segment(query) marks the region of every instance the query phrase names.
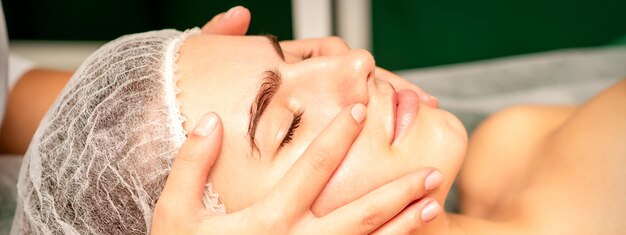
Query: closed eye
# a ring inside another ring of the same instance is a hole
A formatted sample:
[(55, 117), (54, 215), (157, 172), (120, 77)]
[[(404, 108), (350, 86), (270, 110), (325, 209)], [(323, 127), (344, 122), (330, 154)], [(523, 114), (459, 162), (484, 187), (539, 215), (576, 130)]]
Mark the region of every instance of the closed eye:
[(295, 131), (299, 126), (301, 121), (302, 115), (303, 117), (304, 110), (301, 109), (301, 110), (296, 111), (293, 115), (293, 120), (289, 129), (287, 133), (283, 139), (279, 147), (279, 149), (281, 148), (290, 142), (293, 138)]

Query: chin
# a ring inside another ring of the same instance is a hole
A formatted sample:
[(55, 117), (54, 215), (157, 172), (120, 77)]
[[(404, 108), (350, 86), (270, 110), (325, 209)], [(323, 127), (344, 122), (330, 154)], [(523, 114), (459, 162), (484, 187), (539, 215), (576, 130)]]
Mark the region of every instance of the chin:
[(416, 119), (406, 135), (399, 142), (399, 147), (404, 150), (411, 151), (416, 151), (415, 147), (419, 147), (423, 150), (427, 150), (432, 153), (439, 152), (446, 152), (453, 151), (463, 155), (468, 141), (467, 132), (461, 121), (456, 116), (445, 110), (422, 106)]
[(421, 107), (418, 116), (405, 139), (403, 139), (398, 147), (400, 152), (404, 155), (417, 157), (414, 162), (416, 167), (432, 166), (451, 175), (456, 175), (464, 159), (466, 152), (468, 138), (466, 130), (460, 120), (454, 115), (444, 110), (427, 107)]
[(439, 109), (437, 111), (441, 112), (442, 128), (446, 130), (448, 138), (450, 142), (458, 145), (465, 149), (468, 141), (468, 137), (467, 132), (464, 126), (460, 120), (454, 115), (447, 111)]

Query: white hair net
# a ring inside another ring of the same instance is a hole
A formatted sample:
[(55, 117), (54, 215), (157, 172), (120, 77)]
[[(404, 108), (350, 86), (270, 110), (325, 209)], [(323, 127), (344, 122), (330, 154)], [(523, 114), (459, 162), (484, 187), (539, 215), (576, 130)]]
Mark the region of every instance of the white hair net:
[[(18, 185), (18, 204), (12, 229), (12, 234), (146, 234), (150, 231), (153, 208), (163, 188), (174, 158), (182, 143), (186, 138), (176, 100), (175, 64), (179, 46), (188, 35), (200, 32), (197, 28), (184, 33), (173, 30), (163, 30), (125, 36), (108, 43), (91, 55), (76, 72), (46, 115), (39, 127), (28, 149), (22, 164)], [(217, 202), (217, 195), (211, 193), (208, 184), (205, 195), (205, 205), (216, 213), (224, 213), (224, 208)]]

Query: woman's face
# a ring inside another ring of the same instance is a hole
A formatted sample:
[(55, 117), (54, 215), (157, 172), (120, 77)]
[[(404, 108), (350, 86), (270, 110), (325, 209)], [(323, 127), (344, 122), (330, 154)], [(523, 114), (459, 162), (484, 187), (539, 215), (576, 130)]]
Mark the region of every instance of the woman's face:
[(442, 187), (431, 194), (442, 203), (457, 172), (465, 152), (466, 136), (464, 128), (454, 116), (444, 111), (420, 105), (416, 93), (406, 90), (397, 92), (389, 83), (376, 79), (374, 58), (367, 51), (354, 50), (338, 55), (303, 59), (283, 51), (270, 38), (262, 36), (243, 37), (206, 35), (197, 35), (189, 38), (180, 49), (177, 73), (179, 87), (182, 91), (178, 96), (182, 114), (188, 118), (184, 128), (189, 131), (204, 113), (212, 111), (222, 117), (224, 128), (224, 139), (220, 156), (212, 169), (209, 181), (230, 213), (245, 208), (261, 198), (270, 190), (305, 150), (312, 141), (343, 108), (358, 102), (368, 105), (367, 116), (361, 134), (352, 145), (346, 158), (317, 199), (312, 208), (316, 214), (323, 215), (402, 175), (423, 167), (430, 166), (440, 169), (446, 179)]

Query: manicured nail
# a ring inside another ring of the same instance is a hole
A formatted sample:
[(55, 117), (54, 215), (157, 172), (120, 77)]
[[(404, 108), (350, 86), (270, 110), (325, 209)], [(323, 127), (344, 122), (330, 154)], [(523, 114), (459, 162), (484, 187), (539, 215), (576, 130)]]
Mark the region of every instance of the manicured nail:
[(432, 190), (439, 186), (443, 182), (443, 178), (441, 173), (439, 171), (435, 170), (432, 172), (426, 177), (425, 182), (425, 189), (427, 192)]
[(353, 118), (356, 122), (360, 124), (365, 118), (366, 112), (366, 108), (363, 104), (359, 103), (353, 106), (351, 110), (351, 114)]
[(243, 6), (237, 6), (230, 8), (225, 14), (223, 20), (227, 20), (231, 18), (232, 17), (237, 14), (242, 7)]
[(204, 115), (200, 120), (192, 132), (196, 135), (205, 137), (210, 135), (215, 129), (217, 125), (217, 117), (214, 113), (211, 113)]
[(424, 93), (426, 94), (420, 95), (420, 99), (423, 101), (436, 100), (438, 99), (434, 96), (430, 94)]
[(436, 218), (441, 211), (441, 209), (437, 202), (433, 200), (434, 201), (429, 202), (422, 210), (421, 215), (423, 222), (428, 222)]
[(436, 96), (429, 95), (429, 99), (433, 100), (438, 101), (438, 98), (434, 97)]

